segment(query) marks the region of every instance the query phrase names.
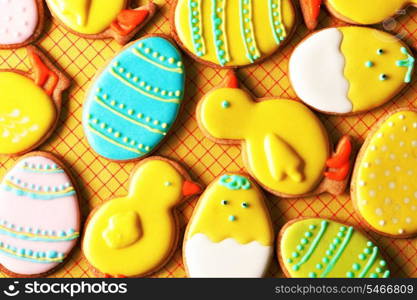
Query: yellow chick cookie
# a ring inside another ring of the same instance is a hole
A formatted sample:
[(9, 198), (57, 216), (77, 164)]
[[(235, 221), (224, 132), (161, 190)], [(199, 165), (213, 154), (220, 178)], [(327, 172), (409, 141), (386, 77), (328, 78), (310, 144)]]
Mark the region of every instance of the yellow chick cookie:
[(326, 191), (336, 194), (341, 194), (346, 186), (346, 180), (350, 171), (351, 144), (349, 138), (344, 137), (341, 141), (336, 154), (331, 157), (329, 140), (326, 131), (317, 117), (305, 106), (298, 102), (291, 100), (268, 98), (255, 100), (245, 89), (240, 89), (237, 78), (234, 73), (230, 71), (223, 85), (206, 94), (198, 105), (197, 114), (199, 125), (206, 134), (216, 142), (226, 144), (242, 144), (244, 161), (251, 175), (267, 190), (279, 196), (286, 197), (296, 197), (309, 194), (316, 194)]
[(157, 270), (170, 258), (176, 246), (179, 234), (176, 214), (174, 208), (180, 204), (184, 198), (197, 194), (201, 191), (200, 185), (192, 182), (188, 174), (176, 163), (162, 157), (152, 157), (141, 162), (133, 172), (128, 195), (108, 201), (98, 208), (90, 216), (85, 231), (82, 248), (86, 257), (95, 270), (109, 277), (131, 277), (144, 276)]
[(273, 250), (274, 234), (268, 210), (264, 202), (264, 197), (259, 189), (247, 176), (238, 174), (225, 174), (214, 181), (207, 189), (200, 199), (189, 224), (186, 232), (183, 250), (184, 260), (189, 277), (262, 277), (268, 267)]
[(27, 49), (33, 70), (32, 74), (16, 70), (0, 70), (0, 154), (13, 156), (26, 153), (40, 145), (52, 132), (56, 125), (61, 108), (61, 100), (62, 92), (69, 87), (69, 80), (48, 60), (46, 56), (33, 46), (29, 46)]

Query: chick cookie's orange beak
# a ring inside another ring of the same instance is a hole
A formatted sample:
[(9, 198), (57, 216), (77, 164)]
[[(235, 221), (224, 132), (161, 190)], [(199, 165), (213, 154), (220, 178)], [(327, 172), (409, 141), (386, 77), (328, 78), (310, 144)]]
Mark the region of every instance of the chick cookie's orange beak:
[(201, 194), (202, 190), (201, 186), (198, 184), (194, 182), (190, 181), (184, 181), (182, 191), (184, 197), (196, 195)]

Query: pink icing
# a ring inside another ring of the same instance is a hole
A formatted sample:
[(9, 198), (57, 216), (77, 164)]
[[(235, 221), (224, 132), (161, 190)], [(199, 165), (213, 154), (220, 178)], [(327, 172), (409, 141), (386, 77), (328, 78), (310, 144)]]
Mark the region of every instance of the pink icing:
[[(21, 180), (20, 186), (24, 183), (46, 186), (61, 186), (66, 184), (72, 186), (69, 176), (65, 173), (45, 173), (24, 171), (24, 166), (54, 165), (60, 166), (55, 162), (47, 158), (40, 156), (33, 156), (22, 160), (9, 171), (4, 177), (0, 187), (0, 223), (5, 220), (10, 224), (14, 224), (16, 228), (22, 227), (25, 233), (29, 227), (33, 231), (37, 229), (59, 232), (72, 230), (79, 232), (80, 228), (79, 217), (79, 207), (76, 195), (68, 196), (51, 200), (33, 199), (27, 196), (19, 195), (12, 191), (5, 190), (2, 188), (4, 181), (13, 178)], [(0, 233), (0, 241), (13, 247), (45, 252), (50, 251), (56, 251), (60, 253), (68, 254), (75, 245), (76, 239), (68, 241), (32, 241), (6, 235)], [(44, 273), (55, 267), (59, 263), (42, 263), (32, 262), (9, 256), (0, 251), (0, 263), (6, 268), (14, 273), (30, 275)]]
[(33, 35), (38, 23), (38, 13), (36, 0), (0, 0), (0, 44), (8, 45), (9, 44), (17, 44), (22, 43), (29, 39)]

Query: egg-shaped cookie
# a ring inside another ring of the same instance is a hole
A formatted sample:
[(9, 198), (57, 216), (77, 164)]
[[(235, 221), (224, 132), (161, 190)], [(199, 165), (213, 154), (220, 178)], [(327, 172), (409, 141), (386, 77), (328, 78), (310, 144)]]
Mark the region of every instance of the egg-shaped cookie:
[(169, 40), (161, 36), (148, 36), (130, 44), (108, 63), (95, 79), (87, 95), (83, 110), (83, 127), (89, 143), (95, 152), (108, 159), (118, 161), (125, 161), (143, 158), (151, 153), (168, 135), (178, 115), (184, 94), (185, 72), (180, 52)]
[(274, 235), (269, 212), (264, 202), (264, 197), (261, 191), (248, 176), (237, 174), (224, 174), (211, 183), (199, 200), (196, 208), (187, 228), (184, 241), (183, 251), (184, 263), (189, 277), (204, 277), (263, 277), (268, 267), (273, 250)]
[(368, 111), (384, 104), (394, 97), (406, 86), (411, 83), (414, 69), (415, 60), (410, 49), (399, 39), (387, 33), (372, 28), (352, 26), (329, 28), (314, 33), (301, 42), (291, 55), (289, 66), (290, 81), (298, 97), (309, 106), (324, 113), (333, 114), (351, 114)]
[(178, 41), (187, 52), (198, 61), (212, 66), (229, 67), (237, 67), (256, 63), (270, 56), (280, 48), (290, 37), (295, 29), (296, 21), (296, 12), (291, 0), (221, 0), (215, 1), (191, 0), (176, 0), (173, 9), (172, 23), (175, 29)]
[(417, 172), (417, 110), (400, 109), (392, 113), (381, 121), (369, 135), (361, 149), (356, 163), (352, 181), (351, 194), (356, 209), (371, 229), (385, 235), (404, 238), (417, 235), (417, 186), (415, 180)]
[(390, 271), (378, 247), (362, 233), (353, 227), (337, 222), (330, 220), (318, 218), (303, 218), (293, 220), (287, 223), (281, 230), (278, 239), (278, 258), (282, 269), (287, 277), (298, 278), (385, 278), (390, 277)]
[(45, 275), (55, 269), (64, 262), (75, 245), (79, 236), (80, 226), (80, 217), (78, 197), (71, 176), (58, 160), (49, 153), (39, 152), (32, 152), (19, 160), (5, 175), (0, 184), (0, 265), (2, 270), (11, 275), (28, 277)]

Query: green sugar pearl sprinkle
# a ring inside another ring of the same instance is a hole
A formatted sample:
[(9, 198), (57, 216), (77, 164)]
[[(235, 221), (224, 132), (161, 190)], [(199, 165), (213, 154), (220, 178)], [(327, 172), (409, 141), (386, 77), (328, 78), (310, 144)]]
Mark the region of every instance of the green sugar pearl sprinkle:
[(365, 61), (365, 66), (369, 68), (374, 66), (374, 63), (371, 61), (367, 61), (366, 63)]
[(221, 105), (222, 105), (223, 108), (229, 108), (231, 105), (229, 101), (225, 100), (226, 101), (223, 101)]
[(229, 217), (229, 221), (233, 222), (237, 220), (236, 216), (232, 215), (230, 216)]

